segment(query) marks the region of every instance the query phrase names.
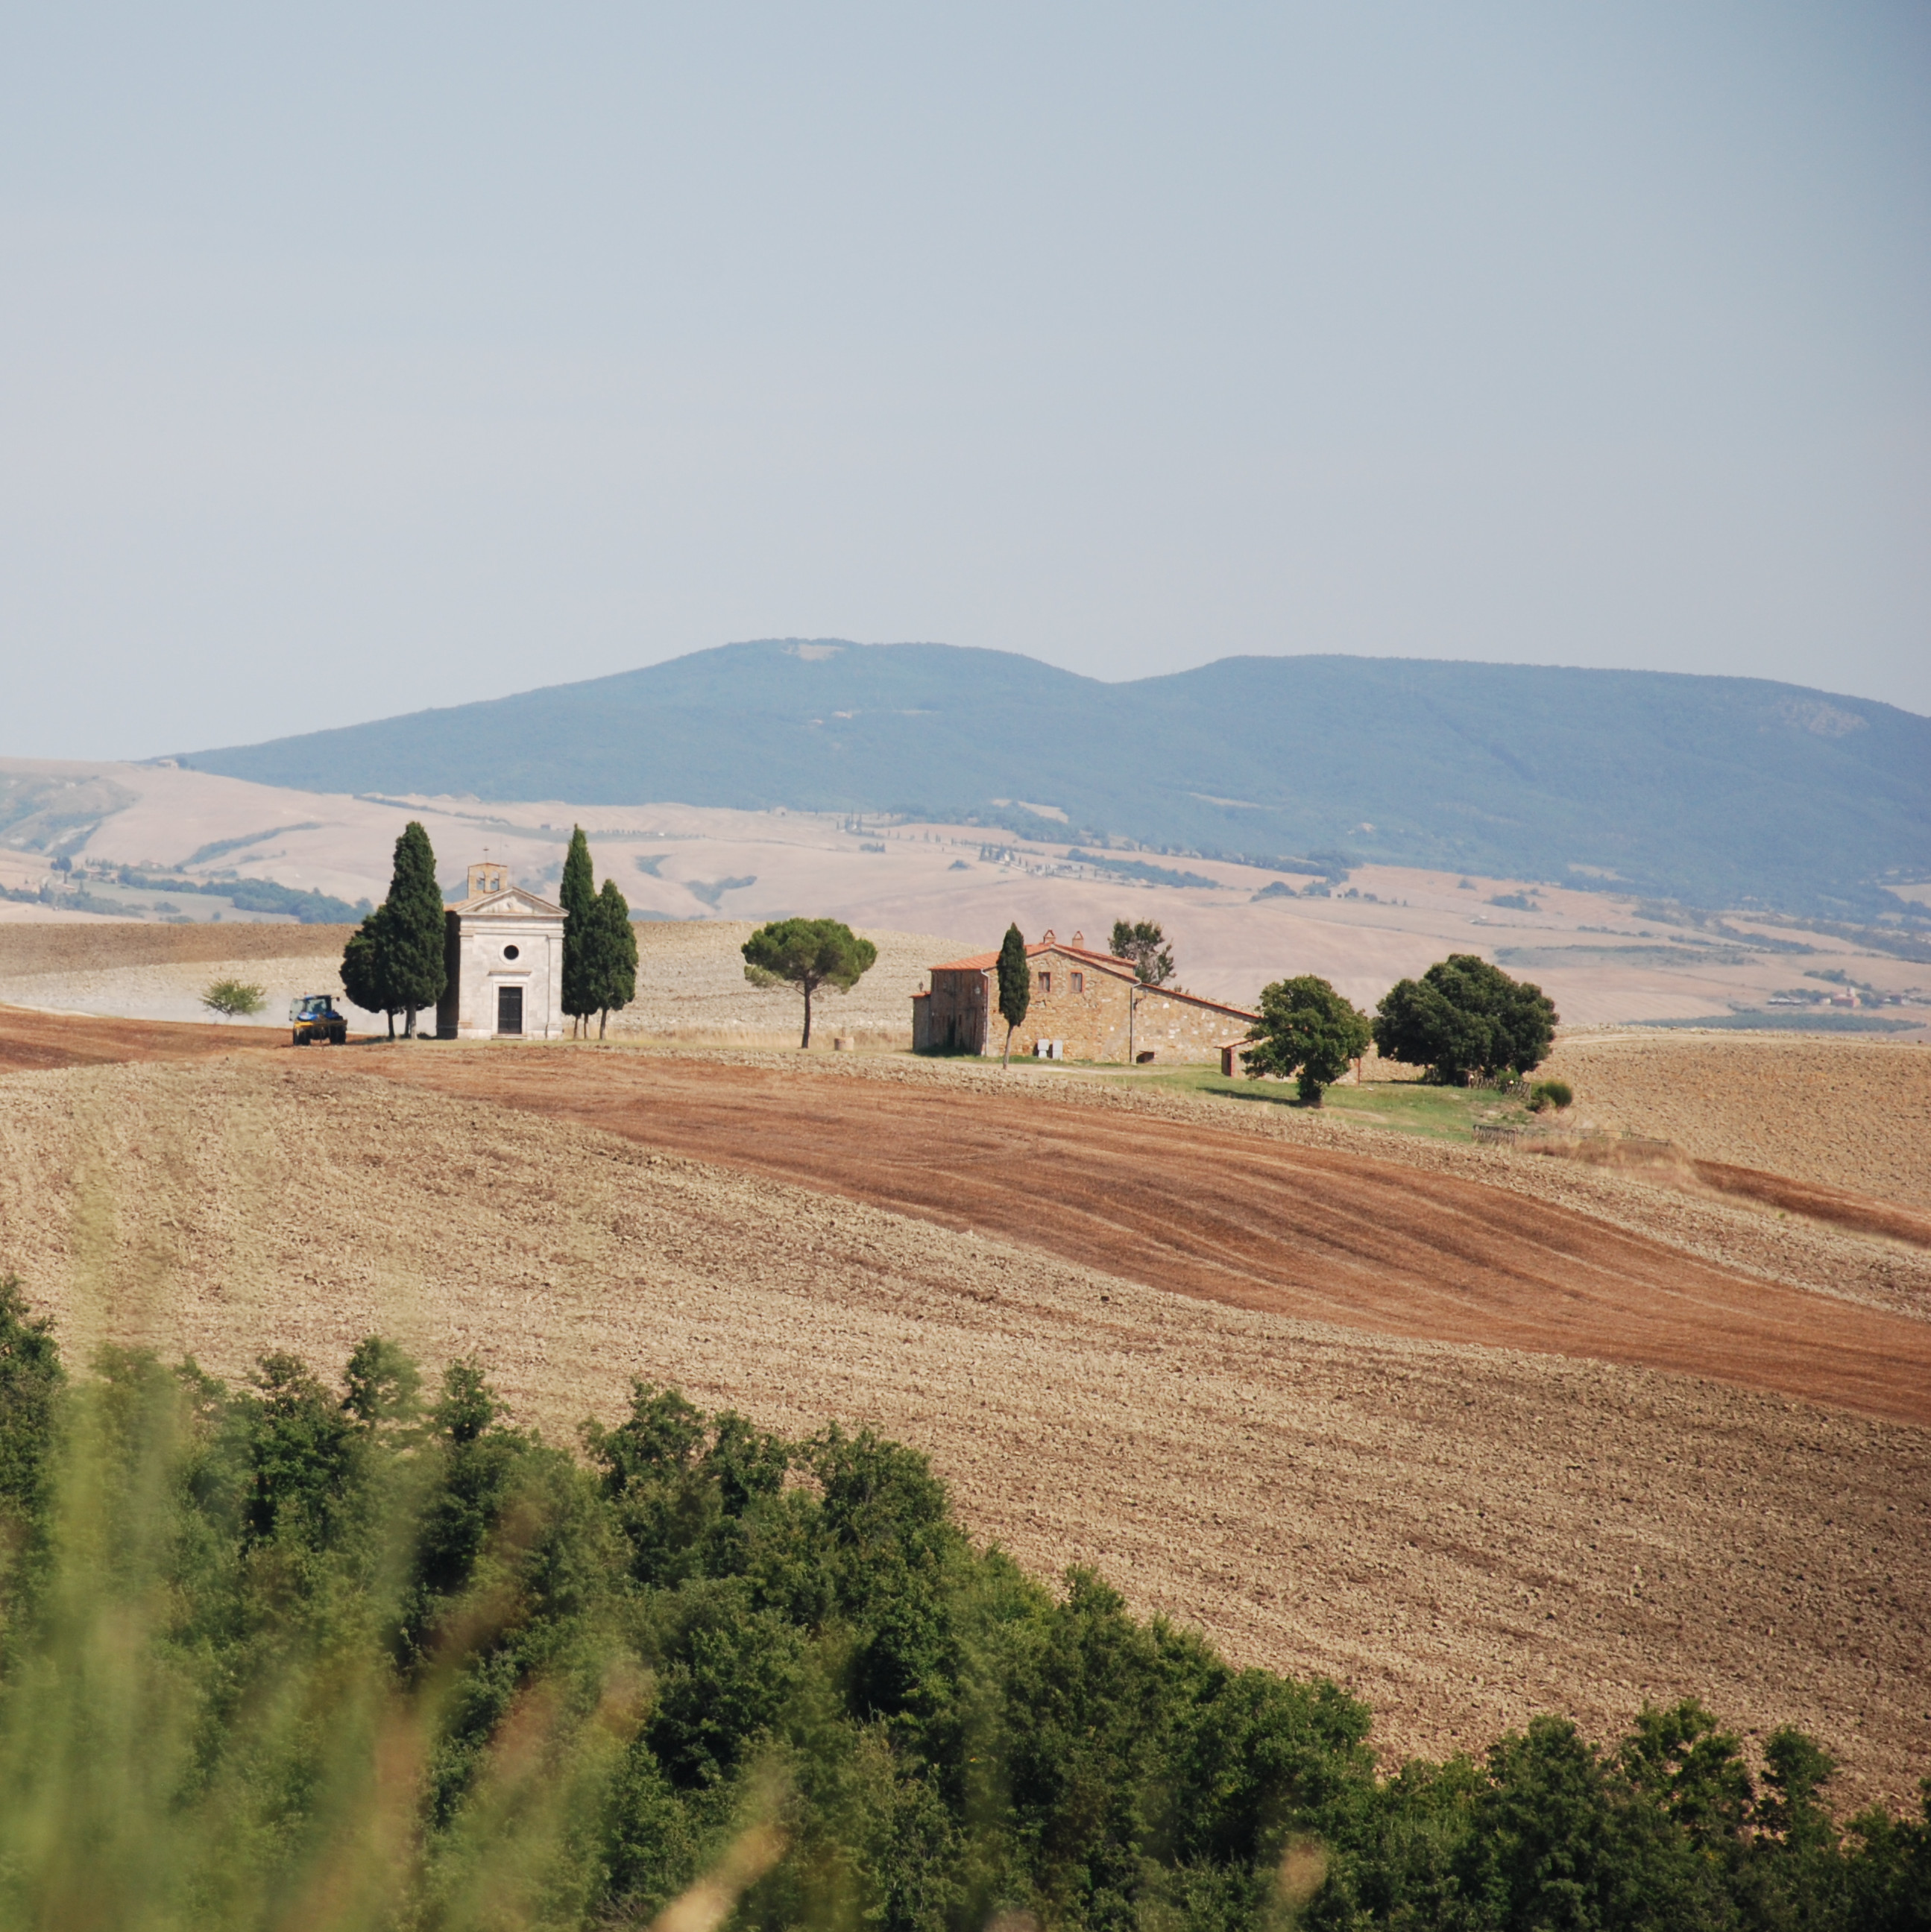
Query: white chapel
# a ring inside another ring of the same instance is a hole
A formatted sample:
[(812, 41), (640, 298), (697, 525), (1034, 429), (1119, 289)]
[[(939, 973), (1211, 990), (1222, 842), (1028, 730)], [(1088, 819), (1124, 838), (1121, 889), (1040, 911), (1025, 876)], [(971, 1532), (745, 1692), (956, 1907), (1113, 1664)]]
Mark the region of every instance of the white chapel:
[(560, 1038), (566, 1030), (561, 1003), (565, 910), (509, 881), (503, 864), (485, 862), (469, 867), (466, 898), (446, 908), (446, 987), (437, 1007), (438, 1039)]

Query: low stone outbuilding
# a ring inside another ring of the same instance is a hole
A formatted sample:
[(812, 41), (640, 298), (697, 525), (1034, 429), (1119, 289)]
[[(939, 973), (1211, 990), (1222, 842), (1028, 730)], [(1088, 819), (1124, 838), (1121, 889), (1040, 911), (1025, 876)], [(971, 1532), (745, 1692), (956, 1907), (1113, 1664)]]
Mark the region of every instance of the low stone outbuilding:
[[(1219, 1062), (1225, 1048), (1242, 1040), (1257, 1014), (1172, 988), (1143, 986), (1130, 962), (1085, 946), (1083, 934), (1063, 943), (1050, 930), (1026, 950), (1032, 982), (1028, 1017), (1012, 1034), (1012, 1052), (1031, 1058), (1045, 1047), (1070, 1060), (1122, 1063)], [(998, 1015), (997, 952), (990, 952), (931, 968), (929, 989), (913, 996), (914, 1051), (999, 1055), (1005, 1050), (1005, 1025)]]
[(509, 881), (503, 866), (486, 863), (469, 867), (467, 897), (446, 909), (446, 988), (437, 1008), (438, 1039), (561, 1038), (566, 1032), (562, 998), (564, 909)]

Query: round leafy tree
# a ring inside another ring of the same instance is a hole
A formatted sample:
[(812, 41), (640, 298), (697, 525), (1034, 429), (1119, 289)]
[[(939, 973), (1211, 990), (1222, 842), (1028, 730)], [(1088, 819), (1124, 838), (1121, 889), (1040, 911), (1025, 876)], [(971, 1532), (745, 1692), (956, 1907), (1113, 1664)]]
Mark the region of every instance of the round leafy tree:
[(799, 987), (803, 994), (804, 1014), (801, 1048), (810, 1045), (813, 994), (827, 984), (848, 992), (875, 962), (878, 953), (872, 942), (855, 935), (846, 925), (836, 920), (795, 918), (766, 924), (754, 932), (742, 946), (746, 978), (754, 984), (768, 986), (788, 983)]
[(1250, 1076), (1296, 1077), (1299, 1097), (1306, 1104), (1320, 1106), (1324, 1088), (1340, 1078), (1351, 1062), (1366, 1052), (1371, 1034), (1368, 1018), (1323, 978), (1302, 975), (1272, 983), (1263, 990), (1260, 1018), (1246, 1036), (1251, 1042), (1241, 1057)]
[(261, 985), (225, 978), (211, 982), (201, 995), (201, 1004), (224, 1018), (249, 1017), (262, 1011), (266, 1004), (266, 990)]
[(1539, 1064), (1549, 1051), (1558, 1016), (1552, 1003), (1533, 982), (1519, 982), (1479, 956), (1455, 955), (1431, 967), (1420, 980), (1401, 980), (1380, 1001), (1373, 1029), (1374, 1042), (1383, 1057), (1427, 1068), (1429, 1078), (1440, 1084), (1462, 1084), (1471, 1078), (1491, 1079), (1506, 1073), (1525, 1074)]

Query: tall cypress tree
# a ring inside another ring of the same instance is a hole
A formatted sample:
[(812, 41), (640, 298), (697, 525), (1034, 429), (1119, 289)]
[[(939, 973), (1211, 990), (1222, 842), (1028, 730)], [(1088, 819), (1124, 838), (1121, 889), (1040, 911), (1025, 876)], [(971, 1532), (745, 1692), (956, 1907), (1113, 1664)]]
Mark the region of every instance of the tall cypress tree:
[(593, 942), (588, 986), (599, 1020), (599, 1039), (604, 1038), (608, 1012), (620, 1010), (634, 998), (638, 953), (635, 932), (630, 921), (627, 902), (614, 880), (607, 876), (594, 903), (590, 927)]
[(1014, 1028), (1024, 1020), (1029, 1008), (1032, 976), (1023, 936), (1016, 922), (1010, 926), (1003, 940), (996, 967), (999, 1012), (1008, 1024), (1002, 1066), (1009, 1065), (1011, 1040)]
[(566, 914), (563, 949), (562, 1008), (577, 1023), (598, 1010), (591, 981), (596, 946), (594, 931), (596, 892), (592, 862), (585, 836), (580, 825), (575, 826), (563, 870), (559, 897)]
[(444, 902), (436, 879), (433, 849), (424, 826), (412, 820), (396, 842), (392, 879), (387, 899), (375, 915), (375, 937), (380, 982), (394, 1005), (405, 1014), (404, 1036), (414, 1036), (417, 1012), (436, 1004), (446, 985)]
[(340, 972), (347, 1000), (367, 1011), (386, 1013), (389, 1039), (395, 1038), (395, 1017), (398, 1007), (383, 977), (383, 965), (377, 914), (373, 912), (365, 916), (347, 943)]

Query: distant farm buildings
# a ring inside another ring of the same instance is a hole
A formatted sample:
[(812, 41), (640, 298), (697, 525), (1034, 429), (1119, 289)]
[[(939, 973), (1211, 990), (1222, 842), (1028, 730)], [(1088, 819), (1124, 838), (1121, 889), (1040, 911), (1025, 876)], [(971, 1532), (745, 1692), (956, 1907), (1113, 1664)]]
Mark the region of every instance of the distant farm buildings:
[[(1027, 1018), (1012, 1034), (1014, 1054), (1117, 1063), (1223, 1061), (1258, 1016), (1250, 1011), (1170, 988), (1143, 985), (1131, 962), (1086, 947), (1081, 933), (1063, 943), (1050, 930), (1026, 952), (1033, 981)], [(1005, 1023), (999, 1016), (996, 951), (932, 967), (929, 988), (913, 998), (913, 1046), (917, 1052), (997, 1054), (1005, 1050)]]

